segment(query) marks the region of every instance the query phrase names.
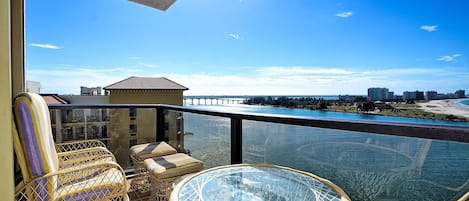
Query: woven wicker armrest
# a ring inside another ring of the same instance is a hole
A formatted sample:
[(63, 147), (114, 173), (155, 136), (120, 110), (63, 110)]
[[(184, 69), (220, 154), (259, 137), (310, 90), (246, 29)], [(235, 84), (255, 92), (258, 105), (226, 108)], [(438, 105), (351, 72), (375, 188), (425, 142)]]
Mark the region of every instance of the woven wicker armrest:
[(107, 149), (103, 147), (92, 147), (94, 148), (90, 148), (79, 150), (74, 151), (62, 152), (58, 153), (59, 165), (60, 168), (65, 168), (74, 166), (81, 165), (98, 161), (116, 161), (115, 156)]
[(56, 144), (56, 148), (57, 152), (65, 152), (72, 151), (89, 148), (98, 147), (102, 147), (106, 148), (105, 144), (102, 142), (98, 140), (83, 140), (81, 141), (66, 142), (64, 143)]

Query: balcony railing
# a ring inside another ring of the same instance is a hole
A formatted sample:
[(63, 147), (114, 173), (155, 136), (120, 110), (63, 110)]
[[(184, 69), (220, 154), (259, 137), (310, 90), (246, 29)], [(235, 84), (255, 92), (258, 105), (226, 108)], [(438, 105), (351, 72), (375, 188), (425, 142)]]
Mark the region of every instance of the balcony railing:
[[(102, 139), (124, 167), (131, 168), (129, 160), (128, 149), (132, 144), (166, 140), (173, 146), (205, 162), (207, 167), (246, 162), (251, 163), (268, 163), (286, 166), (310, 172), (330, 180), (340, 186), (355, 200), (456, 200), (469, 190), (469, 127), (364, 121), (338, 120), (274, 115), (221, 112), (174, 106), (141, 104), (121, 105), (108, 104), (104, 105), (50, 105), (52, 116), (58, 119), (52, 119), (54, 129), (58, 130), (68, 127), (66, 139), (55, 132), (57, 143), (64, 139), (70, 140), (71, 132), (84, 132), (79, 136), (86, 139), (95, 138)], [(84, 110), (84, 114), (91, 113), (95, 110), (101, 110), (99, 114), (106, 114), (106, 121), (88, 121), (68, 123), (67, 119), (61, 119), (61, 111)], [(93, 126), (93, 134), (88, 133), (89, 126)]]

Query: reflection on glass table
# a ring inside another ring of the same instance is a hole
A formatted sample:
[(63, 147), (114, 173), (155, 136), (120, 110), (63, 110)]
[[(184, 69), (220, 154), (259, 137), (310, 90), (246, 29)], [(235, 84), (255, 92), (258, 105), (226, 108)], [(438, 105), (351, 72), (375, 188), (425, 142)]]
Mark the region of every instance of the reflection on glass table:
[(183, 180), (177, 184), (172, 193), (170, 199), (172, 201), (194, 201), (198, 200), (213, 201), (240, 201), (244, 200), (248, 201), (289, 200), (306, 200), (310, 201), (317, 200), (350, 200), (347, 194), (340, 188), (328, 180), (319, 177), (313, 174), (285, 167), (265, 164), (241, 164), (239, 165), (231, 165), (212, 168), (193, 175)]

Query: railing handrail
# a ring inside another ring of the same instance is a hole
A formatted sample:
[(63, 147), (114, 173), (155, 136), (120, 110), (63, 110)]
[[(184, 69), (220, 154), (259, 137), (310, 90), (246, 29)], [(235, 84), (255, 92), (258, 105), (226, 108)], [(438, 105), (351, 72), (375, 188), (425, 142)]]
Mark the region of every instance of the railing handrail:
[(146, 108), (165, 109), (198, 114), (229, 118), (237, 120), (247, 120), (292, 125), (313, 127), (351, 131), (363, 132), (410, 137), (460, 142), (469, 143), (469, 127), (449, 125), (423, 124), (410, 123), (392, 122), (340, 119), (331, 119), (285, 115), (252, 113), (234, 112), (225, 112), (195, 108), (191, 108), (179, 106), (160, 104), (64, 104), (62, 105), (48, 105), (52, 109), (97, 109), (108, 108), (112, 109), (125, 108)]

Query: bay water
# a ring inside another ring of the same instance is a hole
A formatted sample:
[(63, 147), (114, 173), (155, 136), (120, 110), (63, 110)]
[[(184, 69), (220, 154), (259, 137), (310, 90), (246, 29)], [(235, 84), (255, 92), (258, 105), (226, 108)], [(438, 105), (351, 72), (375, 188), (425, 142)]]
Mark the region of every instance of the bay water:
[[(263, 163), (281, 165), (309, 172), (330, 180), (345, 190), (353, 200), (455, 200), (469, 190), (469, 144), (443, 141), (346, 131), (250, 121), (244, 120), (243, 125), (242, 147), (243, 151), (243, 163)], [(185, 148), (195, 157), (205, 162), (206, 168), (230, 164), (230, 119), (226, 118), (203, 115), (184, 113), (184, 131), (189, 134), (184, 136)], [(275, 114), (323, 118), (404, 122), (424, 124), (437, 124), (469, 126), (469, 123), (441, 121), (336, 112), (328, 112), (260, 106), (224, 104), (226, 105), (196, 106), (191, 107), (228, 112)]]
[(469, 106), (469, 99), (464, 100), (460, 101), (457, 103), (467, 106)]

